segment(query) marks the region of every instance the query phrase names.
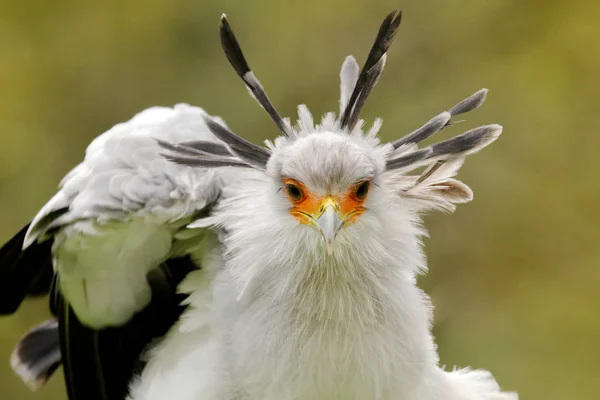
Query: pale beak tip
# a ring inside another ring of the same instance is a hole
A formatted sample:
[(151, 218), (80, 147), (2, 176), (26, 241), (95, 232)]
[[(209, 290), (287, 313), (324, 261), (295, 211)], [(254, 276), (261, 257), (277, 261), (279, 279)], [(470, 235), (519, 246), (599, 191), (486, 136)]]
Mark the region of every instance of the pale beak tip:
[(334, 207), (330, 205), (325, 208), (325, 209), (321, 215), (315, 220), (315, 224), (321, 233), (325, 242), (327, 253), (328, 255), (332, 255), (333, 251), (333, 242), (344, 222)]

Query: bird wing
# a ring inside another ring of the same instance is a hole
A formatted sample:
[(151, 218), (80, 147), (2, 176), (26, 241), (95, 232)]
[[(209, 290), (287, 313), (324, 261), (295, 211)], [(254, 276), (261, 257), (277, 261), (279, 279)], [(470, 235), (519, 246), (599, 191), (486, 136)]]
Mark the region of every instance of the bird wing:
[(193, 271), (203, 275), (203, 270), (197, 270), (197, 264), (188, 256), (181, 258), (171, 258), (149, 273), (148, 280), (152, 293), (152, 298), (148, 305), (121, 326), (107, 329), (93, 329), (81, 323), (62, 295), (57, 292), (54, 299), (58, 316), (58, 328), (59, 346), (68, 396), (70, 400), (117, 400), (126, 398), (132, 378), (143, 370), (146, 364), (144, 353), (148, 346), (162, 338), (177, 321), (187, 306), (183, 303), (187, 296), (177, 292), (177, 287), (184, 277)]
[(152, 107), (141, 112), (128, 121), (118, 124), (93, 140), (87, 149), (84, 160), (64, 177), (57, 192), (32, 221), (0, 249), (0, 314), (13, 313), (26, 295), (49, 290), (48, 268), (53, 260), (60, 290), (82, 323), (94, 329), (122, 325), (150, 302), (151, 291), (146, 275), (170, 258), (185, 256), (201, 245), (204, 230), (185, 228), (188, 223), (207, 212), (220, 195), (225, 168), (218, 169), (192, 168), (171, 163), (163, 158), (157, 140), (172, 142), (203, 141), (222, 147), (224, 155), (228, 151), (210, 132), (205, 122), (206, 112), (200, 108), (178, 103), (175, 107)]
[(219, 193), (213, 170), (184, 168), (164, 160), (158, 153), (161, 149), (156, 140), (178, 142), (205, 140), (225, 148), (210, 132), (204, 120), (206, 113), (200, 108), (178, 103), (175, 107), (152, 107), (137, 114), (129, 121), (118, 124), (92, 141), (86, 150), (85, 159), (68, 173), (61, 181), (57, 194), (40, 210), (31, 223), (25, 237), (24, 249), (56, 228), (70, 225), (76, 231), (93, 231), (92, 222), (102, 222), (110, 220), (129, 221), (138, 216), (148, 216), (168, 223), (189, 215), (195, 210), (200, 210)]
[(180, 258), (171, 258), (149, 273), (148, 280), (152, 293), (152, 298), (149, 304), (131, 319), (119, 327), (97, 330), (83, 325), (55, 286), (51, 288), (50, 307), (55, 317), (39, 325), (27, 332), (16, 346), (11, 357), (11, 367), (33, 391), (43, 387), (57, 369), (62, 364), (68, 396), (70, 400), (95, 400), (124, 399), (127, 395), (132, 377), (141, 371), (146, 363), (142, 355), (146, 347), (153, 342), (162, 338), (177, 321), (187, 306), (186, 295), (177, 290), (179, 283), (191, 272), (202, 275), (204, 271), (197, 269), (197, 264), (188, 256)]
[[(191, 270), (203, 275), (200, 263), (204, 247), (215, 248), (215, 241), (205, 245), (206, 237), (213, 236), (204, 228), (186, 228), (190, 222), (207, 214), (218, 199), (227, 198), (224, 182), (236, 182), (241, 179), (239, 169), (187, 167), (166, 161), (160, 154), (161, 148), (156, 141), (199, 143), (226, 158), (230, 156), (227, 148), (211, 134), (205, 122), (206, 113), (200, 108), (179, 104), (172, 108), (152, 107), (98, 136), (87, 148), (84, 160), (63, 178), (58, 191), (33, 219), (0, 249), (0, 314), (12, 314), (27, 296), (50, 293), (50, 308), (56, 319), (29, 332), (18, 345), (12, 357), (13, 368), (33, 389), (42, 385), (62, 362), (70, 399), (102, 399), (125, 398), (131, 376), (143, 366), (140, 356), (148, 344), (164, 335), (178, 319), (185, 307), (181, 303), (187, 297), (177, 292), (177, 285)], [(212, 118), (225, 127), (223, 120)]]

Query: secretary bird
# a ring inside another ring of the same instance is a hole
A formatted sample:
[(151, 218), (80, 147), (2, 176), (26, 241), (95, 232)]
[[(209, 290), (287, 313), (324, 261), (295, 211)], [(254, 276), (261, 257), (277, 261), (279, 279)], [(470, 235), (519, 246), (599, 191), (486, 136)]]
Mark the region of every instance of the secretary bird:
[(419, 143), (453, 123), (452, 118), (481, 106), (488, 91), (483, 89), (436, 116), (411, 133), (389, 143), (382, 143), (377, 135), (383, 123), (378, 118), (367, 132), (359, 113), (383, 71), (388, 50), (400, 25), (401, 14), (394, 11), (385, 17), (362, 69), (351, 55), (341, 65), (340, 114), (328, 113), (316, 124), (307, 106), (299, 105), (296, 125), (279, 115), (248, 64), (224, 14), (221, 19), (220, 37), (227, 59), (277, 127), (281, 135), (259, 147), (237, 135), (219, 118), (210, 116), (201, 108), (180, 104), (172, 108), (152, 107), (97, 137), (87, 148), (85, 159), (65, 176), (56, 195), (0, 251), (0, 313), (11, 314), (28, 295), (50, 292), (50, 307), (55, 318), (29, 331), (11, 357), (14, 370), (33, 388), (41, 386), (62, 362), (70, 399), (135, 400), (407, 400), (514, 400), (516, 393), (502, 392), (489, 371), (441, 368), (431, 330), (432, 316), (430, 300), (416, 285), (417, 276), (428, 271), (420, 240), (425, 233), (419, 216), (430, 209), (452, 211), (456, 204), (472, 200), (472, 190), (454, 178), (466, 157), (491, 144), (502, 133), (499, 125), (485, 125), (432, 145), (419, 147)]

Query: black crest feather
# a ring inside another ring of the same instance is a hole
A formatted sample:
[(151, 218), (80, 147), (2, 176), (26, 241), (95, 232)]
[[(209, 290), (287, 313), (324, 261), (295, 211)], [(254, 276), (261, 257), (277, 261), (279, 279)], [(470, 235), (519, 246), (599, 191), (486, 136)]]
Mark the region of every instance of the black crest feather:
[(205, 117), (205, 122), (212, 133), (220, 140), (227, 145), (232, 153), (239, 157), (244, 161), (248, 161), (251, 165), (255, 165), (264, 168), (271, 154), (269, 150), (248, 141), (236, 134), (217, 122), (213, 119), (209, 117)]
[(426, 170), (420, 179), (424, 179), (431, 174), (445, 162), (448, 160), (474, 153), (485, 147), (498, 138), (502, 131), (502, 126), (493, 124), (477, 127), (447, 140), (440, 142), (424, 148), (415, 150), (407, 154), (405, 153), (399, 157), (388, 160), (386, 164), (386, 169), (391, 170), (408, 167), (412, 169), (434, 162), (437, 165), (430, 165), (430, 169)]
[(391, 45), (400, 25), (402, 17), (402, 13), (395, 10), (386, 16), (381, 25), (373, 45), (370, 51), (366, 61), (360, 73), (356, 84), (341, 118), (341, 127), (351, 131), (358, 121), (361, 109), (365, 102), (368, 95), (376, 83), (383, 70), (384, 56)]
[(456, 104), (450, 110), (442, 112), (419, 128), (411, 132), (403, 137), (392, 142), (393, 148), (398, 148), (404, 144), (413, 143), (417, 144), (445, 128), (456, 123), (456, 122), (451, 121), (451, 117), (475, 110), (483, 104), (486, 98), (488, 90), (484, 88), (480, 90)]
[(226, 146), (224, 146), (218, 143), (208, 141), (200, 140), (196, 140), (192, 141), (188, 141), (180, 143), (180, 145), (198, 150), (204, 152), (216, 155), (225, 156), (231, 156), (231, 153), (227, 150)]
[(283, 120), (274, 107), (261, 84), (251, 70), (248, 64), (237, 40), (226, 18), (225, 13), (221, 17), (221, 22), (219, 31), (222, 47), (228, 60), (238, 75), (245, 83), (251, 94), (261, 106), (262, 106), (284, 135), (289, 137), (290, 133)]
[(205, 116), (204, 119), (209, 129), (224, 145), (219, 144), (206, 141), (191, 141), (179, 143), (173, 143), (156, 139), (157, 144), (169, 152), (160, 154), (167, 160), (178, 164), (205, 168), (230, 166), (239, 167), (246, 167), (250, 166), (264, 169), (271, 155), (270, 150), (250, 142), (237, 135), (211, 117)]
[(462, 153), (467, 154), (478, 150), (495, 140), (501, 132), (502, 128), (498, 125), (487, 125), (485, 126), (477, 127), (455, 137), (435, 144), (431, 146), (433, 152), (431, 157), (435, 157), (460, 154)]

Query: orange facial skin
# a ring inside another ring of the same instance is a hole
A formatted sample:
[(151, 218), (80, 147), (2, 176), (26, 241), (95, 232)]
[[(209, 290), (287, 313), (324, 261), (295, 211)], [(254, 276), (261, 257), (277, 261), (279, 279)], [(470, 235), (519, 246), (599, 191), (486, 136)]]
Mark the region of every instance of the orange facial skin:
[[(358, 182), (350, 187), (345, 193), (338, 195), (328, 195), (320, 197), (307, 189), (305, 185), (298, 181), (288, 178), (284, 180), (284, 189), (292, 205), (290, 212), (300, 223), (307, 224), (311, 224), (322, 215), (328, 205), (332, 205), (345, 224), (354, 222), (365, 210), (363, 205), (368, 195), (361, 198), (357, 197), (357, 190), (365, 181)], [(300, 190), (301, 196), (296, 196), (298, 191), (292, 190), (291, 194), (288, 185), (291, 185)]]

